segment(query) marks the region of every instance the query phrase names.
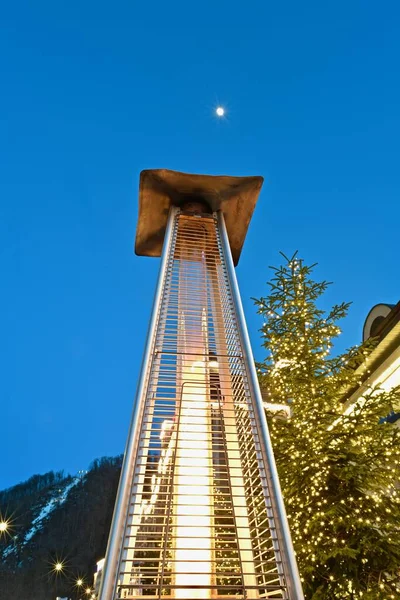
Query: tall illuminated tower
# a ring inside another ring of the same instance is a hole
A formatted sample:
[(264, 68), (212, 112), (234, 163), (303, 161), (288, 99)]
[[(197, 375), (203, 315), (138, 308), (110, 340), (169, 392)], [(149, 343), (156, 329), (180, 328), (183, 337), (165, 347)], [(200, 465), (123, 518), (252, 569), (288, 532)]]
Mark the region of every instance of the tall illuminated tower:
[(262, 183), (261, 177), (232, 177), (193, 175), (164, 170), (150, 170), (141, 173), (136, 253), (143, 256), (161, 256), (161, 266), (112, 524), (99, 596), (100, 600), (131, 599), (262, 599), (302, 600), (303, 596), (277, 475), (265, 416), (234, 269), (237, 263)]

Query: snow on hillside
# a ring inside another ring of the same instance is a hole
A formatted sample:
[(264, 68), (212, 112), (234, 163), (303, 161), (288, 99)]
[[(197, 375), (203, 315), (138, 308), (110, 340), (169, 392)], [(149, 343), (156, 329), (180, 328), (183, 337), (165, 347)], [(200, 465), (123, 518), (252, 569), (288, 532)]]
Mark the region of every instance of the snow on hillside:
[[(41, 528), (45, 519), (47, 519), (56, 508), (64, 503), (67, 498), (69, 493), (74, 486), (82, 480), (78, 477), (75, 477), (72, 482), (68, 484), (62, 489), (57, 489), (57, 495), (52, 497), (41, 509), (39, 515), (31, 522), (31, 527), (19, 542), (19, 546), (24, 546)], [(16, 551), (16, 547), (14, 543), (6, 547), (3, 552), (3, 558), (5, 558), (12, 553)]]
[(42, 508), (39, 514), (32, 522), (32, 526), (30, 530), (26, 534), (22, 543), (24, 544), (32, 538), (35, 534), (41, 527), (42, 521), (49, 516), (54, 509), (58, 506), (64, 503), (68, 495), (70, 490), (81, 480), (76, 477), (71, 483), (66, 486), (62, 492), (61, 496), (57, 496), (56, 498), (51, 498), (47, 504)]

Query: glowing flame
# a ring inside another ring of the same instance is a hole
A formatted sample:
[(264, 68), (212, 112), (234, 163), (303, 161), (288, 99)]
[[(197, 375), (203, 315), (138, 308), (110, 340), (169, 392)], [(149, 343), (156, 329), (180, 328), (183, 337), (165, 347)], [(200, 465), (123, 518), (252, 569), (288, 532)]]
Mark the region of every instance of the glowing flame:
[(207, 598), (211, 596), (212, 546), (212, 509), (210, 500), (212, 495), (212, 465), (209, 403), (206, 395), (207, 375), (204, 362), (198, 361), (193, 363), (190, 369), (190, 382), (183, 384), (176, 464), (175, 496), (176, 500), (175, 579), (175, 597), (183, 599), (192, 598)]

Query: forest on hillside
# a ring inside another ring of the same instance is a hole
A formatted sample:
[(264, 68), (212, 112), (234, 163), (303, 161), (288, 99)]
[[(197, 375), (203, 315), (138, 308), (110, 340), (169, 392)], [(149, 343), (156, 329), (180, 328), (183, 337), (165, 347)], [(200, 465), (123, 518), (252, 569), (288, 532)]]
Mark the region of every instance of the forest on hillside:
[[(106, 457), (93, 461), (87, 473), (79, 477), (72, 477), (61, 472), (50, 472), (43, 475), (35, 475), (26, 481), (0, 492), (0, 515), (9, 519), (10, 525), (9, 531), (0, 537), (0, 600), (54, 600), (58, 596), (79, 599), (80, 595), (75, 583), (78, 578), (82, 578), (87, 586), (91, 586), (97, 561), (104, 557), (118, 483), (122, 456), (112, 458)], [(64, 565), (61, 572), (54, 571), (54, 566), (59, 561)]]

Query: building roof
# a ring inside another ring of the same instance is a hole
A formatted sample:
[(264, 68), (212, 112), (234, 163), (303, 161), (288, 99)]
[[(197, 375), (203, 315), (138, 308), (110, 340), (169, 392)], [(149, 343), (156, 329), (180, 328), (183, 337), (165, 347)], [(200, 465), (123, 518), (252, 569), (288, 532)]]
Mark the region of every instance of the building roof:
[[(396, 319), (395, 315), (396, 311), (393, 311), (396, 305), (379, 303), (377, 304), (371, 309), (366, 318), (363, 329), (363, 342), (364, 342), (371, 337), (378, 337), (382, 339), (395, 323), (394, 319)], [(389, 316), (389, 320), (385, 318)]]
[[(400, 346), (400, 301), (396, 305), (380, 304), (374, 306), (369, 313), (364, 324), (363, 335), (363, 341), (372, 337), (377, 338), (378, 344), (368, 357), (368, 370), (376, 369), (396, 347)], [(384, 306), (390, 310), (383, 311), (382, 308)], [(366, 326), (369, 322), (369, 332)]]
[[(363, 333), (363, 341), (374, 337), (378, 339), (378, 344), (367, 357), (365, 361), (356, 369), (356, 373), (359, 377), (361, 382), (366, 382), (373, 372), (376, 371), (393, 352), (400, 347), (400, 301), (396, 305), (382, 304), (378, 304), (373, 307), (368, 314), (364, 324)], [(353, 394), (359, 389), (359, 386), (347, 390), (342, 401), (351, 403)]]

